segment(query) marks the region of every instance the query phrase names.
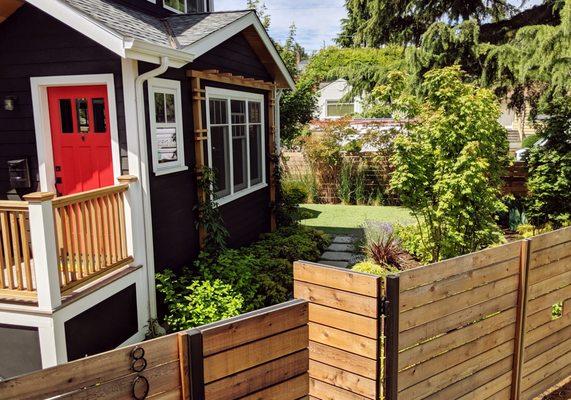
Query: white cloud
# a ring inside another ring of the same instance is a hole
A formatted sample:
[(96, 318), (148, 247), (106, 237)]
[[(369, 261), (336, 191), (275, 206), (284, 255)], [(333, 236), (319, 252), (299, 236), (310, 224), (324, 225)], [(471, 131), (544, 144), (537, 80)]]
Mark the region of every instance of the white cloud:
[[(282, 41), (286, 38), (289, 31), (289, 26), (294, 22), (297, 27), (297, 41), (309, 51), (317, 50), (323, 46), (332, 44), (340, 29), (340, 20), (346, 16), (346, 11), (344, 7), (344, 0), (308, 0), (303, 2), (287, 0), (264, 0), (271, 18), (270, 34), (276, 41)], [(220, 11), (245, 9), (247, 0), (215, 0), (215, 10)]]

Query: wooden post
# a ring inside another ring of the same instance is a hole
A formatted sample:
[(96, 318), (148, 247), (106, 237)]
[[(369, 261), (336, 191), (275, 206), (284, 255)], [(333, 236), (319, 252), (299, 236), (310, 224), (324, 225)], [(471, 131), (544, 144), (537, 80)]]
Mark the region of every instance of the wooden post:
[(145, 249), (145, 243), (143, 233), (143, 227), (139, 225), (142, 212), (138, 209), (142, 203), (142, 199), (140, 195), (140, 190), (138, 186), (138, 177), (131, 175), (118, 176), (117, 180), (122, 184), (128, 184), (129, 188), (124, 194), (125, 203), (124, 207), (127, 248), (127, 256), (133, 256), (134, 261), (137, 265), (141, 265), (144, 261), (143, 257)]
[(203, 343), (202, 332), (198, 329), (193, 329), (188, 331), (187, 330), (188, 344), (189, 374), (190, 388), (190, 399), (195, 400), (205, 400), (204, 368)]
[(38, 307), (43, 310), (52, 311), (61, 305), (61, 299), (60, 278), (58, 262), (56, 236), (53, 205), (52, 200), (56, 194), (49, 192), (36, 192), (24, 196), (24, 200), (28, 201), (29, 207), (30, 232), (37, 291)]
[(528, 282), (529, 268), (531, 253), (531, 239), (521, 241), (520, 266), (519, 275), (520, 279), (519, 283), (517, 309), (515, 338), (514, 345), (514, 352), (512, 372), (511, 400), (520, 400), (521, 388), (522, 370), (524, 361), (525, 337), (526, 329), (527, 311), (528, 293), (529, 287)]
[[(193, 77), (191, 81), (193, 105), (193, 119), (195, 131), (195, 160), (197, 180), (201, 179), (204, 167), (206, 166), (206, 158), (204, 144), (207, 140), (207, 130), (204, 125), (203, 120), (203, 107), (202, 102), (206, 100), (205, 91), (201, 86), (201, 79), (198, 77)], [(206, 236), (206, 232), (203, 225), (199, 223), (199, 243), (201, 248), (203, 247)], [(201, 205), (206, 201), (204, 191), (198, 186), (198, 200)]]
[(387, 289), (387, 299), (385, 303), (385, 370), (385, 400), (398, 400), (398, 375), (399, 341), (399, 306), (400, 284), (400, 279), (398, 275), (390, 275), (386, 277)]
[(275, 94), (275, 89), (269, 92), (268, 121), (269, 119), (269, 158), (270, 166), (269, 170), (270, 174), (269, 178), (270, 194), (270, 201), (272, 206), (271, 211), (271, 231), (275, 231), (277, 227), (276, 214), (277, 190), (277, 185), (280, 183), (276, 181), (275, 175), (277, 166), (276, 165), (277, 149), (275, 141), (275, 109), (276, 105)]

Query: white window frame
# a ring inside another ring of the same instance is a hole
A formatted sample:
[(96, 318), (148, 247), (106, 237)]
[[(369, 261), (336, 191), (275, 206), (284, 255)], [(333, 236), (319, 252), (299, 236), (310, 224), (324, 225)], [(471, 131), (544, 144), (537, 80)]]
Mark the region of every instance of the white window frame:
[[(216, 88), (206, 86), (206, 107), (208, 154), (208, 167), (212, 168), (211, 126), (210, 121), (210, 99), (222, 99), (227, 100), (228, 114), (227, 119), (229, 148), (230, 194), (215, 200), (218, 205), (222, 205), (230, 202), (259, 190), (268, 186), (266, 174), (266, 143), (265, 110), (265, 100), (264, 95), (255, 93)], [(261, 159), (262, 177), (261, 182), (251, 186), (250, 156), (249, 113), (248, 103), (246, 105), (246, 138), (247, 158), (246, 162), (247, 168), (247, 187), (237, 192), (234, 192), (234, 178), (233, 145), (231, 115), (230, 100), (249, 101), (261, 102)]]
[(183, 0), (184, 2), (184, 11), (181, 11), (169, 6), (166, 4), (166, 0), (163, 0), (163, 8), (174, 12), (180, 14), (186, 14), (188, 9), (187, 0)]
[[(184, 151), (183, 118), (181, 99), (181, 81), (156, 78), (151, 78), (148, 82), (148, 101), (150, 125), (151, 145), (153, 168), (154, 174), (158, 176), (188, 170), (188, 167), (185, 163)], [(177, 147), (177, 160), (165, 163), (159, 163), (158, 152), (158, 146), (156, 132), (158, 125), (156, 121), (155, 100), (154, 102), (155, 93), (165, 93), (174, 94), (175, 98), (175, 120)]]
[(329, 106), (332, 105), (339, 106), (352, 105), (353, 107), (353, 111), (351, 114), (355, 113), (356, 108), (356, 104), (355, 101), (351, 102), (344, 102), (340, 100), (327, 100), (325, 104), (325, 112), (327, 117), (336, 118), (342, 118), (349, 114), (343, 115), (330, 115), (329, 112)]

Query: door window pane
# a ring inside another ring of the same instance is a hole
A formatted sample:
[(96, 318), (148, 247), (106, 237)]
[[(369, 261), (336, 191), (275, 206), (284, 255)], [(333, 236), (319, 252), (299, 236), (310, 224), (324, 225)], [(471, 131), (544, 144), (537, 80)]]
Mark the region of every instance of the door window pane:
[(163, 123), (166, 121), (165, 110), (165, 97), (164, 93), (156, 93), (154, 94), (155, 100), (155, 118), (157, 123)]
[(73, 127), (72, 108), (72, 104), (70, 99), (59, 99), (60, 110), (61, 122), (61, 127), (62, 133), (73, 133)]
[(234, 193), (247, 188), (247, 153), (246, 130), (246, 126), (242, 125), (232, 126), (232, 133), (233, 163)]
[(164, 5), (181, 12), (186, 12), (185, 3), (186, 0), (164, 0)]
[(105, 107), (104, 98), (93, 98), (92, 101), (92, 105), (94, 125), (94, 132), (99, 133), (103, 133), (107, 131), (106, 122)]
[(77, 116), (78, 130), (81, 133), (85, 133), (89, 132), (89, 123), (88, 108), (88, 104), (87, 99), (83, 98), (77, 98), (76, 101)]
[(261, 129), (261, 125), (251, 125), (249, 130), (250, 164), (250, 184), (254, 185), (262, 182), (262, 157), (263, 155)]
[(211, 134), (212, 166), (216, 177), (215, 182), (217, 192), (216, 193), (217, 198), (223, 197), (230, 194), (230, 173), (229, 168), (230, 166), (229, 157), (228, 129), (225, 125), (221, 127), (211, 127)]

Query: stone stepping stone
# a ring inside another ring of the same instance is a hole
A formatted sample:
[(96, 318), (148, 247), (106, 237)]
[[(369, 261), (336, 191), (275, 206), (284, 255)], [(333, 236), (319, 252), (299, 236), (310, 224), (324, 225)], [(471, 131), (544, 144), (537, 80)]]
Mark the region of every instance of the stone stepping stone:
[(353, 244), (333, 243), (327, 249), (327, 251), (342, 252), (352, 252), (356, 249), (355, 248)]
[(347, 268), (349, 265), (349, 263), (345, 261), (336, 261), (324, 260), (320, 260), (319, 263), (325, 265), (341, 268)]
[(353, 255), (351, 252), (345, 252), (327, 251), (320, 257), (324, 260), (333, 261), (344, 261), (348, 262), (352, 259)]
[(332, 243), (337, 244), (351, 244), (355, 242), (355, 240), (353, 237), (349, 236), (335, 236), (333, 239)]

